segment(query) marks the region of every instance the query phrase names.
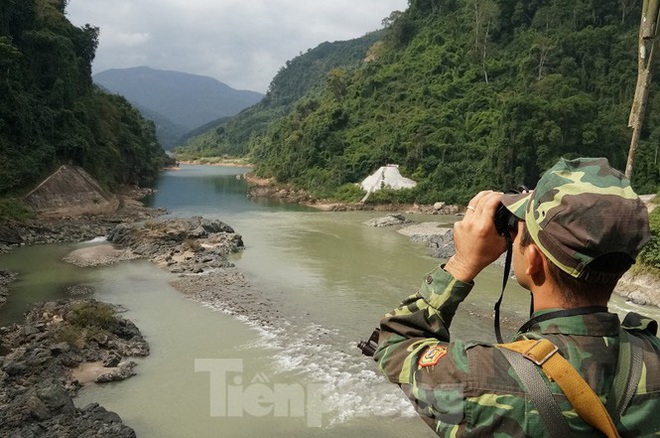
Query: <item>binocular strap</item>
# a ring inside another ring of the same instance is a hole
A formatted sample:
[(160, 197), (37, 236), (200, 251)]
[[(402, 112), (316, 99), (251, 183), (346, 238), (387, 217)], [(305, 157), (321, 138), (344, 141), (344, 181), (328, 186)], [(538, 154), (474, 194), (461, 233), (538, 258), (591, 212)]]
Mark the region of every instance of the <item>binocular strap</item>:
[[(504, 343), (501, 333), (500, 322), (500, 309), (503, 299), (505, 289), (509, 278), (512, 260), (512, 249), (513, 243), (511, 237), (506, 235), (507, 246), (501, 293), (497, 301), (494, 306), (494, 329), (496, 338), (498, 343)], [(530, 305), (529, 316), (532, 316), (534, 309), (534, 303), (533, 296), (530, 291)]]

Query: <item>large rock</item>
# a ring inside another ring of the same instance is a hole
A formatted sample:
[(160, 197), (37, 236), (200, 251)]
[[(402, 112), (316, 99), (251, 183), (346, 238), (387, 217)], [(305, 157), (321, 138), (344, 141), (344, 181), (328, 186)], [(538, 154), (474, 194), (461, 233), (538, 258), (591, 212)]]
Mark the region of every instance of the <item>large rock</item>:
[(95, 381), (99, 383), (113, 382), (120, 381), (130, 378), (136, 374), (134, 369), (137, 365), (135, 362), (131, 361), (130, 362), (122, 364), (98, 376)]
[(368, 221), (364, 222), (365, 225), (373, 227), (387, 227), (404, 225), (405, 224), (413, 222), (401, 214), (390, 214), (383, 217), (375, 218)]
[(399, 229), (398, 232), (411, 238), (412, 241), (426, 245), (430, 247), (434, 250), (434, 257), (442, 258), (446, 258), (450, 256), (454, 253), (453, 238), (453, 229), (442, 223), (436, 222), (424, 222)]
[(49, 381), (38, 384), (9, 404), (0, 409), (0, 435), (10, 437), (81, 437), (133, 438), (137, 436), (131, 428), (123, 424), (121, 418), (116, 413), (108, 411), (97, 404), (91, 404), (82, 409), (75, 408), (72, 398), (58, 382)]
[(15, 229), (8, 226), (4, 224), (0, 224), (0, 243), (11, 245), (17, 245), (22, 244), (23, 240), (19, 233)]
[(230, 226), (218, 220), (210, 220), (198, 217), (183, 219), (176, 219), (130, 224), (120, 224), (109, 232), (108, 241), (130, 249), (133, 253), (149, 259), (161, 266), (165, 267), (174, 273), (202, 273), (212, 269), (222, 268), (232, 266), (227, 260), (227, 255), (241, 250), (244, 246), (241, 235), (235, 233)]

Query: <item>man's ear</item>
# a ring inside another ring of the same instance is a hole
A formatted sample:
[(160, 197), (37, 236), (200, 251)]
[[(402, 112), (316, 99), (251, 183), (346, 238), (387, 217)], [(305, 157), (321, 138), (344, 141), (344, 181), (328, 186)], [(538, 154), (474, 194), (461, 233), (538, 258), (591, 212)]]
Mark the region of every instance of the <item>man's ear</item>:
[(533, 277), (544, 271), (543, 266), (543, 261), (544, 257), (542, 253), (539, 249), (535, 244), (530, 244), (528, 247), (526, 252), (527, 264), (526, 274)]

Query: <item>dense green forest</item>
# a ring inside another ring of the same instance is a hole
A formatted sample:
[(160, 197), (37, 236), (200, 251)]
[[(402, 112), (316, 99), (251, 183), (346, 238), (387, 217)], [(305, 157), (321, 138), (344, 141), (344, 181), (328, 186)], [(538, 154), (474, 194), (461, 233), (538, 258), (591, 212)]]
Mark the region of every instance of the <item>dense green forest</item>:
[(82, 166), (109, 189), (121, 184), (144, 184), (152, 180), (168, 158), (156, 140), (154, 124), (144, 119), (124, 98), (104, 93), (92, 83), (91, 66), (98, 43), (99, 28), (88, 25), (81, 27), (74, 26), (65, 18), (66, 0), (3, 0), (0, 7), (0, 196), (19, 195), (62, 163), (70, 163)]
[(326, 42), (287, 62), (273, 79), (266, 96), (263, 100), (232, 118), (224, 118), (201, 127), (188, 134), (185, 139), (187, 145), (177, 151), (177, 157), (182, 159), (228, 155), (233, 156), (241, 156), (247, 154), (247, 145), (252, 138), (263, 136), (270, 125), (291, 113), (295, 102), (308, 93), (321, 93), (329, 72), (340, 67), (345, 69), (360, 66), (369, 48), (382, 38), (383, 32), (378, 31), (350, 41)]
[[(428, 202), (464, 202), (481, 188), (505, 189), (522, 184), (533, 187), (541, 172), (562, 156), (606, 156), (619, 170), (624, 168), (631, 134), (626, 125), (636, 82), (638, 35), (641, 1), (621, 0), (410, 0), (407, 11), (393, 13), (386, 21), (384, 41), (371, 47), (368, 57), (358, 69), (334, 69), (327, 74), (324, 87), (313, 89), (295, 103), (292, 111), (275, 122), (262, 134), (262, 128), (232, 139), (231, 147), (222, 151), (226, 153), (249, 153), (261, 174), (299, 185), (321, 196), (360, 196), (352, 185), (385, 163), (399, 163), (403, 174), (420, 182), (415, 189), (380, 195), (380, 200)], [(656, 192), (660, 181), (660, 168), (657, 155), (660, 136), (660, 92), (654, 84), (636, 164), (633, 183), (639, 192)], [(270, 94), (280, 91), (274, 80)]]

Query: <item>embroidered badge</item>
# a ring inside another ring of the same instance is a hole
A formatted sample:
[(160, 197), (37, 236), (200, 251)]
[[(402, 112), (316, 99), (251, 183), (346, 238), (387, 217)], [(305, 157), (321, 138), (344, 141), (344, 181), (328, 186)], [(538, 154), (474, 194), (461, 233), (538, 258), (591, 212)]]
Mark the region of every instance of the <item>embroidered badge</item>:
[(447, 348), (443, 346), (438, 345), (431, 347), (420, 357), (418, 363), (419, 367), (424, 367), (433, 366), (437, 364), (441, 358), (447, 354)]

